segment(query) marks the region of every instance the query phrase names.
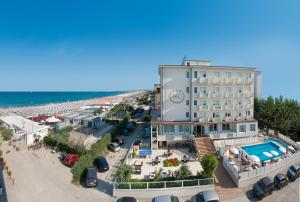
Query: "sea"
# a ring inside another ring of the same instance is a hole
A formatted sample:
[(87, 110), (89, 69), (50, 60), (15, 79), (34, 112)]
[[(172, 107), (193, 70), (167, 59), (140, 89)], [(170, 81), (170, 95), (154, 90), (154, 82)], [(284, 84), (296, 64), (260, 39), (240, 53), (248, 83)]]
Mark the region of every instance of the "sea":
[(35, 106), (53, 103), (58, 103), (75, 101), (91, 99), (117, 95), (122, 94), (127, 92), (125, 91), (112, 91), (86, 92), (88, 91), (80, 92), (73, 92), (75, 91), (69, 92), (39, 92), (36, 91), (32, 92), (0, 92), (0, 108), (20, 107), (29, 106)]

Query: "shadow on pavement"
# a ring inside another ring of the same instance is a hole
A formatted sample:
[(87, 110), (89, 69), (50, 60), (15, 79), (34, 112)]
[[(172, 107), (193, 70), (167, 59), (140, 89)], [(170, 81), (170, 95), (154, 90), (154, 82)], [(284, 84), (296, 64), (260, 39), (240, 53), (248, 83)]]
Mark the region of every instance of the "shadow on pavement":
[(3, 163), (4, 162), (0, 161), (0, 171), (1, 169), (0, 176), (0, 183), (2, 186), (2, 195), (0, 195), (0, 202), (7, 202), (8, 200), (7, 198), (6, 187), (3, 175), (4, 170), (3, 167)]
[(246, 196), (249, 201), (254, 202), (259, 201), (253, 196), (252, 191), (253, 190), (249, 190), (246, 192)]
[(98, 178), (98, 186), (95, 188), (102, 192), (112, 196), (113, 193), (112, 192), (113, 185), (110, 183), (106, 181), (104, 181)]

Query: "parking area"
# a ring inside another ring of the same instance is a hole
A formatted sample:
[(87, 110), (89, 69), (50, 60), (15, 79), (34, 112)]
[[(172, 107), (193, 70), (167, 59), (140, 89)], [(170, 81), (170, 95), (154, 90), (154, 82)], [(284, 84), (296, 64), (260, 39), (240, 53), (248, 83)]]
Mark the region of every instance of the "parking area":
[[(16, 151), (4, 144), (1, 146), (4, 154), (4, 158), (8, 166), (12, 173), (12, 177), (14, 180), (14, 185), (7, 175), (4, 171), (4, 177), (5, 189), (8, 201), (19, 202), (52, 202), (54, 201), (59, 202), (88, 201), (99, 201), (104, 202), (113, 200), (112, 195), (112, 177), (118, 166), (124, 158), (128, 149), (134, 140), (140, 137), (143, 128), (142, 124), (138, 124), (137, 128), (134, 133), (127, 137), (124, 144), (119, 152), (109, 152), (107, 155), (107, 160), (111, 168), (110, 171), (103, 173), (98, 173), (98, 188), (85, 188), (71, 184), (72, 176), (69, 166), (68, 168), (60, 162), (58, 153), (53, 154), (50, 150), (43, 148), (39, 150), (31, 151), (24, 150), (22, 151)], [(6, 201), (4, 196), (0, 197), (1, 201)], [(11, 153), (5, 154), (9, 149)]]

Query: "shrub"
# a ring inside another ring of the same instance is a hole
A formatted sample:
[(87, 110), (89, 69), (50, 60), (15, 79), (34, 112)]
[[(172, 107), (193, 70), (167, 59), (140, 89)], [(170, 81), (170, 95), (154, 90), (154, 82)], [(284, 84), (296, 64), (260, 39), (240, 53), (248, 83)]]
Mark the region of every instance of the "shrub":
[(175, 167), (179, 165), (180, 163), (178, 159), (176, 158), (172, 158), (174, 159), (165, 159), (163, 162), (164, 167)]
[(151, 116), (149, 115), (145, 115), (143, 120), (146, 122), (150, 122), (151, 120)]
[(16, 147), (16, 151), (19, 151), (20, 150), (19, 147)]
[(7, 150), (6, 153), (7, 154), (11, 152), (10, 150)]
[(180, 170), (175, 171), (175, 178), (179, 180), (187, 179), (189, 176), (190, 171), (187, 165), (185, 164), (184, 164), (178, 169)]
[(77, 184), (79, 184), (82, 177), (84, 173), (84, 171), (87, 167), (92, 166), (93, 161), (93, 157), (91, 155), (87, 154), (80, 157), (79, 159), (72, 168), (71, 171), (73, 175), (72, 182), (72, 183)]
[(117, 181), (120, 182), (126, 182), (130, 181), (131, 177), (131, 176), (134, 172), (134, 170), (132, 166), (125, 164), (124, 164), (120, 166), (117, 171), (115, 176)]
[(7, 172), (7, 173), (10, 178), (12, 174), (12, 173), (9, 169)]
[(13, 134), (12, 130), (8, 129), (4, 127), (0, 126), (0, 132), (1, 136), (5, 139), (3, 140), (10, 140), (13, 135)]
[(205, 177), (210, 177), (208, 178), (212, 177), (217, 167), (218, 163), (217, 157), (213, 154), (207, 154), (202, 158), (201, 162), (201, 166), (202, 164), (203, 170), (202, 175)]

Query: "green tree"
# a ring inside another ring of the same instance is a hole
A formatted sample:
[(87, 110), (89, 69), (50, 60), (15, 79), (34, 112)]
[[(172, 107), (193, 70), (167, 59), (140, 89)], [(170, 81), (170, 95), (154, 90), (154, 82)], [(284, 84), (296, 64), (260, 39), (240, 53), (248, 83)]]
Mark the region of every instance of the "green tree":
[(183, 180), (187, 178), (188, 178), (190, 171), (187, 165), (185, 164), (184, 164), (176, 171), (175, 172), (175, 178), (179, 180)]
[(80, 157), (79, 159), (72, 168), (71, 171), (73, 175), (72, 183), (77, 184), (79, 184), (82, 177), (84, 173), (84, 171), (87, 167), (92, 166), (93, 161), (93, 157), (89, 154), (88, 154)]
[(4, 127), (0, 126), (0, 132), (1, 136), (5, 139), (3, 140), (10, 140), (13, 135), (13, 134), (12, 130), (8, 129)]
[(120, 182), (127, 182), (131, 180), (131, 177), (134, 172), (134, 170), (132, 166), (125, 164), (124, 164), (120, 166), (117, 171), (115, 176), (117, 181)]
[(217, 167), (218, 163), (217, 157), (213, 154), (207, 154), (202, 158), (201, 163), (203, 170), (203, 176), (208, 177), (213, 177), (213, 175)]

